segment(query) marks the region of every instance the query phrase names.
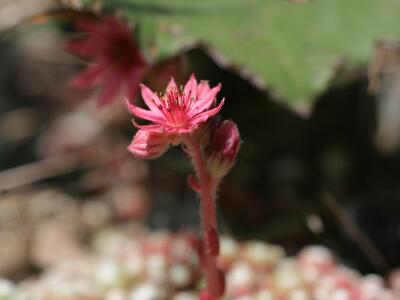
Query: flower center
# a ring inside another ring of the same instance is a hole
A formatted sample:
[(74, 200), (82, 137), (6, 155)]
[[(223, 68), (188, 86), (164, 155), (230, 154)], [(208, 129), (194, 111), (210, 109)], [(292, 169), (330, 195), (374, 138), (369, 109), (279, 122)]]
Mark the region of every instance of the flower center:
[(138, 65), (143, 64), (142, 59), (135, 44), (131, 40), (129, 36), (118, 35), (110, 38), (110, 41), (106, 50), (107, 55), (112, 63), (118, 68), (123, 69), (130, 70), (134, 66)]
[(161, 102), (157, 104), (159, 109), (164, 115), (167, 121), (169, 126), (177, 128), (187, 127), (189, 124), (189, 118), (188, 113), (193, 104), (195, 100), (193, 97), (190, 97), (190, 93), (186, 96), (182, 89), (179, 90), (175, 88), (167, 91), (159, 97)]

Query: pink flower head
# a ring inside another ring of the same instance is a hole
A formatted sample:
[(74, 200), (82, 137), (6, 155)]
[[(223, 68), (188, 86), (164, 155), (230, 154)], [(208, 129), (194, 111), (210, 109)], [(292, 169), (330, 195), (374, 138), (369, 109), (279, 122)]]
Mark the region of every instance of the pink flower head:
[(216, 96), (221, 88), (220, 84), (211, 89), (206, 81), (201, 81), (199, 84), (193, 74), (184, 87), (179, 90), (173, 78), (170, 81), (164, 94), (157, 95), (146, 86), (141, 83), (141, 88), (142, 98), (150, 110), (145, 110), (126, 101), (128, 110), (135, 116), (152, 122), (154, 124), (146, 125), (140, 125), (134, 123), (135, 126), (146, 131), (162, 133), (168, 135), (185, 134), (194, 132), (200, 124), (205, 122), (209, 118), (217, 114), (221, 109), (224, 103), (224, 98), (216, 107)]
[(99, 104), (104, 105), (113, 101), (120, 92), (127, 97), (134, 97), (138, 89), (140, 81), (146, 68), (146, 62), (136, 42), (133, 38), (129, 27), (116, 18), (111, 16), (105, 16), (99, 21), (86, 19), (82, 19), (76, 22), (76, 27), (87, 34), (85, 37), (67, 42), (66, 47), (68, 51), (91, 61), (87, 68), (73, 78), (72, 85), (79, 88), (86, 88), (101, 84), (102, 88), (99, 98)]

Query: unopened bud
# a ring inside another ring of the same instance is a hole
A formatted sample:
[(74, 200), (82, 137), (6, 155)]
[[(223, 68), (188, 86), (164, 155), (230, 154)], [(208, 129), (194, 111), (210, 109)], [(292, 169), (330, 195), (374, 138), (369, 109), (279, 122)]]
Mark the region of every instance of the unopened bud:
[(139, 158), (148, 159), (154, 159), (160, 157), (164, 153), (165, 153), (169, 146), (169, 142), (168, 138), (159, 133), (155, 133), (144, 130), (138, 130), (133, 139), (131, 143), (128, 147), (128, 150), (134, 155)]
[(220, 125), (222, 121), (222, 119), (220, 115), (218, 115), (208, 119), (206, 122), (201, 124), (195, 134), (196, 134), (199, 141), (202, 146), (207, 147), (209, 144), (211, 140), (212, 136), (215, 131)]
[(222, 178), (228, 173), (235, 163), (236, 159), (240, 146), (240, 135), (237, 127), (234, 122), (229, 120), (224, 120), (221, 124), (212, 134), (212, 138), (206, 150), (207, 154), (207, 168), (211, 175), (217, 178)]

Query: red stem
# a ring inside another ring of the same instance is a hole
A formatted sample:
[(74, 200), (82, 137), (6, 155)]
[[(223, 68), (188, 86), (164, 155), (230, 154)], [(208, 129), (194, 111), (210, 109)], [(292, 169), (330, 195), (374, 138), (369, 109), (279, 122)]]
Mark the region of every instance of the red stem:
[(203, 266), (208, 290), (217, 297), (222, 296), (224, 283), (216, 264), (216, 258), (218, 254), (216, 250), (218, 246), (217, 223), (216, 210), (215, 204), (216, 192), (219, 182), (219, 180), (212, 177), (208, 172), (205, 165), (205, 162), (199, 141), (193, 135), (189, 135), (184, 138), (184, 142), (187, 148), (187, 152), (191, 156), (193, 164), (195, 168), (200, 189), (199, 195), (201, 199), (201, 215), (202, 231), (203, 253), (205, 261)]

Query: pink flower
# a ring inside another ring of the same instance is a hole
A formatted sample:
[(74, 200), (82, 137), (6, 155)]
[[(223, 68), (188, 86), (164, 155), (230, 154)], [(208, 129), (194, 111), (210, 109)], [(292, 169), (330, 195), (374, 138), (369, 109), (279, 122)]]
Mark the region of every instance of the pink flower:
[(160, 157), (161, 155), (165, 153), (169, 146), (169, 142), (167, 138), (163, 135), (159, 133), (150, 132), (143, 130), (138, 130), (128, 148), (129, 151), (138, 158), (153, 159)]
[(146, 67), (146, 62), (137, 45), (128, 26), (112, 16), (105, 16), (99, 21), (83, 19), (76, 22), (76, 27), (87, 34), (85, 37), (67, 42), (66, 49), (70, 52), (92, 61), (87, 68), (73, 78), (72, 85), (79, 88), (86, 88), (98, 85), (102, 86), (99, 98), (99, 104), (104, 105), (111, 102), (121, 93), (122, 95), (130, 98), (135, 96)]
[(220, 84), (211, 89), (206, 81), (201, 81), (199, 84), (193, 74), (184, 87), (179, 90), (173, 78), (170, 81), (164, 94), (157, 95), (142, 83), (141, 90), (142, 97), (149, 110), (145, 110), (126, 101), (128, 110), (135, 116), (152, 122), (154, 124), (146, 125), (139, 125), (134, 122), (134, 125), (139, 128), (151, 132), (159, 132), (167, 135), (186, 134), (194, 132), (200, 124), (205, 122), (209, 118), (217, 114), (221, 109), (224, 103), (224, 98), (216, 107), (216, 96), (220, 90), (221, 86)]

